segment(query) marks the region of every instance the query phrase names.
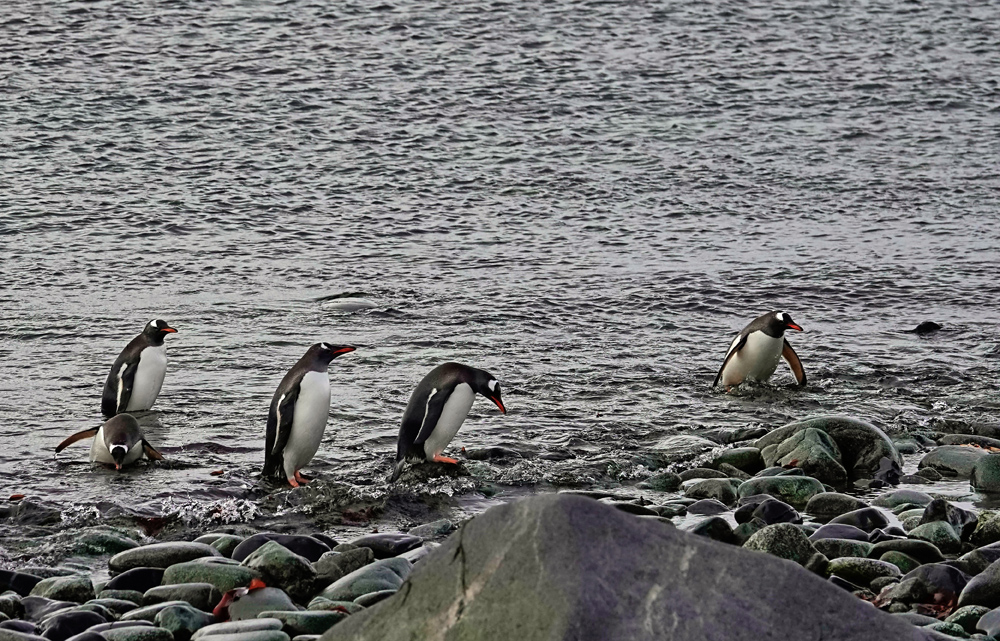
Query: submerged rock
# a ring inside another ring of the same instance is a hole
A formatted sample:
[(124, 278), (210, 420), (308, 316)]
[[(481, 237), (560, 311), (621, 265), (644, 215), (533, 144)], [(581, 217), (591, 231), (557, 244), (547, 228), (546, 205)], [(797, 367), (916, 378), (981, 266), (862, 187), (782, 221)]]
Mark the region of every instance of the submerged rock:
[(795, 566), (770, 557), (719, 544), (627, 515), (588, 499), (566, 495), (544, 495), (492, 508), (472, 519), (416, 569), (404, 589), (372, 608), (350, 616), (324, 634), (322, 640), (383, 641), (440, 638), (446, 625), (449, 638), (517, 639), (521, 641), (560, 639), (698, 640), (757, 641), (768, 638), (817, 639), (819, 630), (837, 641), (888, 639), (896, 641), (926, 639), (918, 630), (881, 612)]
[(685, 496), (689, 498), (700, 499), (714, 499), (728, 506), (733, 505), (736, 501), (736, 491), (732, 483), (727, 477), (720, 479), (706, 479), (699, 481), (688, 488), (685, 492)]

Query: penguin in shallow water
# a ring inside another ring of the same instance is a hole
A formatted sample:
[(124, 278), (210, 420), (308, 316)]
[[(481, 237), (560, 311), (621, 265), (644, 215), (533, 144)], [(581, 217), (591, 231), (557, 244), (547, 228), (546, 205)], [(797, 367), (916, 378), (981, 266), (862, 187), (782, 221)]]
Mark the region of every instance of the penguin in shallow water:
[(412, 394), (404, 414), (398, 437), (396, 464), (389, 481), (393, 482), (399, 477), (406, 462), (434, 461), (448, 463), (458, 463), (455, 459), (441, 456), (441, 452), (449, 444), (468, 415), (477, 392), (495, 402), (501, 412), (506, 413), (502, 400), (499, 382), (488, 372), (457, 363), (445, 363), (433, 369), (420, 382)]
[(328, 372), (329, 363), (339, 355), (355, 351), (353, 346), (318, 343), (311, 346), (304, 356), (292, 367), (282, 380), (273, 397), (268, 414), (263, 475), (267, 478), (284, 478), (294, 487), (308, 482), (299, 471), (311, 461), (319, 447), (328, 419), (331, 395)]
[(177, 333), (165, 321), (157, 319), (149, 322), (138, 336), (128, 343), (114, 363), (105, 385), (102, 400), (102, 412), (107, 418), (123, 412), (147, 410), (152, 407), (160, 391), (165, 374), (167, 362), (164, 338), (168, 333)]
[(145, 454), (150, 460), (162, 460), (163, 456), (147, 442), (139, 425), (135, 418), (129, 414), (123, 413), (112, 417), (100, 427), (81, 431), (63, 440), (56, 448), (57, 453), (74, 443), (85, 438), (94, 438), (90, 454), (90, 462), (116, 466), (117, 470), (140, 459)]
[(727, 386), (739, 385), (746, 380), (765, 381), (774, 373), (781, 357), (787, 361), (799, 385), (803, 387), (806, 383), (806, 374), (797, 355), (784, 335), (787, 329), (803, 331), (799, 325), (795, 324), (787, 313), (779, 311), (773, 311), (759, 317), (746, 326), (733, 341), (713, 384)]

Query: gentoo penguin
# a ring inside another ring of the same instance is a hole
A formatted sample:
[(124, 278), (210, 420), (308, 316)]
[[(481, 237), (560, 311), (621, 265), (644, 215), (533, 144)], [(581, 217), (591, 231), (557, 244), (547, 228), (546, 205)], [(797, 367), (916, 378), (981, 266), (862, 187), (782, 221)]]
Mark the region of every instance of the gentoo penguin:
[(167, 362), (164, 335), (177, 332), (162, 320), (151, 320), (139, 335), (129, 342), (115, 361), (104, 387), (102, 402), (102, 413), (109, 417), (119, 413), (150, 409), (159, 394), (165, 374)]
[(263, 474), (266, 478), (284, 478), (294, 487), (309, 482), (298, 472), (312, 460), (320, 444), (329, 414), (331, 394), (328, 373), (330, 362), (339, 355), (355, 351), (353, 346), (318, 343), (311, 346), (304, 356), (285, 375), (274, 394), (269, 410), (267, 424), (265, 458)]
[(488, 372), (458, 363), (445, 363), (430, 371), (420, 382), (412, 394), (403, 416), (398, 438), (396, 464), (389, 481), (393, 482), (399, 477), (406, 462), (434, 461), (448, 463), (458, 463), (455, 459), (441, 456), (441, 453), (454, 437), (470, 411), (477, 392), (495, 402), (501, 412), (507, 413), (501, 399), (500, 383)]
[(144, 453), (151, 460), (162, 460), (162, 455), (153, 448), (145, 439), (141, 429), (135, 418), (129, 414), (123, 413), (111, 418), (99, 428), (85, 430), (68, 437), (58, 445), (55, 451), (60, 452), (68, 446), (82, 439), (94, 437), (90, 454), (90, 461), (115, 466), (117, 470), (140, 459)]
[(788, 363), (799, 385), (803, 387), (806, 383), (806, 376), (800, 360), (784, 335), (786, 329), (803, 331), (799, 325), (795, 324), (786, 312), (774, 311), (759, 317), (746, 326), (733, 341), (720, 370), (713, 383), (713, 387), (719, 384), (726, 386), (738, 385), (745, 380), (765, 381), (774, 373), (780, 358), (784, 358)]

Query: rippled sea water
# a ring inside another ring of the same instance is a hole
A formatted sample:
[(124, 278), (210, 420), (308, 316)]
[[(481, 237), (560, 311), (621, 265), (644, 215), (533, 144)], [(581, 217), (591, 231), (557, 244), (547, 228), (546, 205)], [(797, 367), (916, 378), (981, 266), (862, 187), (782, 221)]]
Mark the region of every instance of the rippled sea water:
[[(0, 5), (0, 474), (4, 490), (62, 512), (62, 526), (145, 523), (149, 532), (236, 525), (344, 532), (459, 517), (515, 495), (563, 487), (629, 487), (649, 474), (633, 458), (665, 435), (730, 427), (775, 426), (816, 413), (849, 413), (896, 432), (993, 421), (1000, 411), (1000, 81), (999, 4), (988, 2), (480, 2), (32, 2), (17, 0)], [(470, 463), (467, 475), (386, 488), (399, 420), (411, 390), (428, 369), (448, 359), (488, 369), (502, 381), (508, 416), (480, 398), (449, 451), (502, 445), (521, 457)], [(99, 424), (101, 386), (116, 355), (150, 318), (163, 317), (180, 331), (167, 339), (171, 365), (155, 410), (139, 418), (168, 462), (122, 474), (90, 468), (84, 444), (53, 454), (63, 436)], [(359, 346), (332, 365), (333, 408), (310, 488), (289, 493), (259, 484), (267, 407), (276, 384), (309, 344), (322, 340)], [(784, 365), (769, 386), (727, 394), (708, 389), (733, 335), (752, 317), (782, 308), (807, 330), (790, 338), (809, 373), (809, 387), (797, 391)], [(13, 521), (0, 526), (8, 564), (43, 553), (26, 540), (53, 532)], [(945, 327), (927, 338), (905, 332), (926, 319)], [(345, 297), (371, 301), (363, 310), (343, 305)]]

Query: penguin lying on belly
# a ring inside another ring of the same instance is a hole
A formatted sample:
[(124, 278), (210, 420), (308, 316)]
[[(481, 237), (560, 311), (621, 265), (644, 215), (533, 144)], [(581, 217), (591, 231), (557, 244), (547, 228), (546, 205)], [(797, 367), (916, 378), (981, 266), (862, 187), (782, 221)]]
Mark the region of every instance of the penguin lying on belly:
[(102, 412), (107, 418), (122, 412), (142, 411), (150, 409), (158, 396), (165, 376), (167, 362), (164, 338), (168, 333), (177, 333), (164, 320), (151, 320), (145, 327), (142, 332), (125, 347), (114, 363), (105, 385), (102, 398)]
[(304, 356), (292, 367), (282, 380), (274, 395), (269, 409), (266, 432), (265, 458), (263, 476), (267, 478), (285, 479), (293, 488), (308, 482), (299, 471), (311, 461), (318, 449), (326, 426), (330, 408), (331, 395), (328, 372), (329, 363), (339, 355), (355, 351), (353, 346), (319, 343), (311, 346)]
[(773, 311), (759, 317), (746, 326), (733, 341), (720, 370), (713, 383), (713, 387), (718, 385), (729, 386), (739, 385), (746, 380), (765, 382), (774, 373), (781, 357), (787, 361), (799, 385), (806, 386), (806, 374), (797, 355), (784, 335), (787, 329), (803, 331), (801, 327), (793, 322), (789, 314), (779, 311)]
[(411, 396), (404, 414), (398, 438), (396, 464), (389, 481), (393, 483), (400, 475), (406, 462), (416, 463), (426, 461), (457, 463), (455, 459), (441, 456), (441, 452), (449, 444), (468, 415), (477, 392), (495, 402), (501, 412), (506, 413), (502, 400), (499, 382), (488, 372), (457, 363), (445, 363), (433, 369), (419, 383)]
[(67, 438), (58, 445), (55, 451), (59, 452), (77, 441), (94, 437), (90, 454), (90, 462), (108, 465), (114, 465), (119, 472), (123, 467), (140, 459), (145, 454), (150, 460), (162, 460), (163, 456), (147, 442), (139, 425), (135, 418), (129, 414), (118, 414), (99, 427), (82, 431)]

